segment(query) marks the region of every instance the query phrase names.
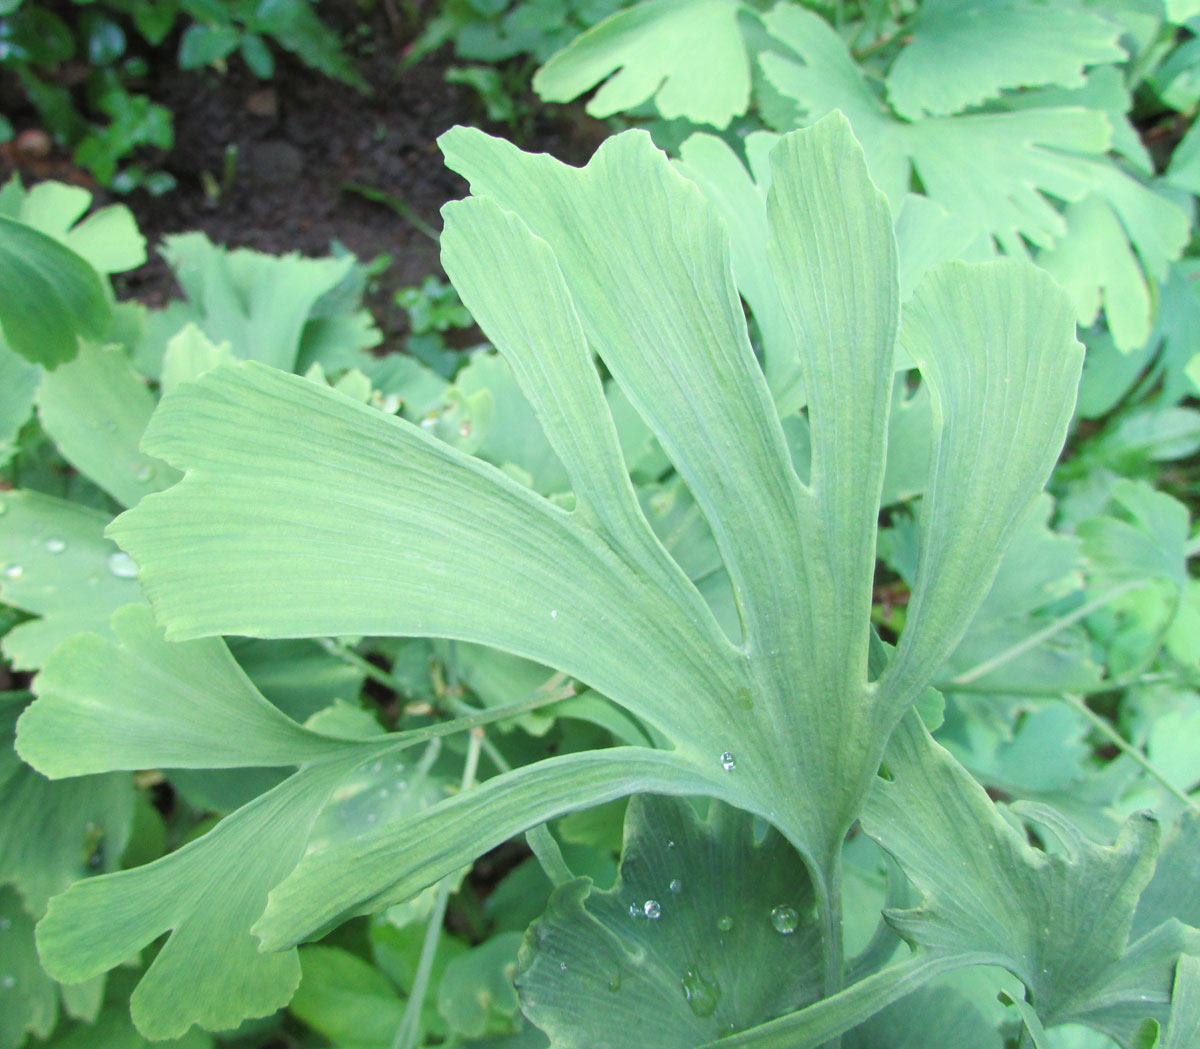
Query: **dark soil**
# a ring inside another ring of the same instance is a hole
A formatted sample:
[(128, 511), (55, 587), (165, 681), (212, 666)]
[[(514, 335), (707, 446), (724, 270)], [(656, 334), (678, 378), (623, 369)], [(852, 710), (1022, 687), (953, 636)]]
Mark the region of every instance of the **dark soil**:
[[(157, 198), (139, 190), (125, 198), (152, 247), (167, 233), (200, 229), (217, 243), (275, 253), (327, 254), (336, 239), (365, 262), (384, 254), (391, 260), (370, 303), (388, 335), (404, 332), (404, 313), (390, 304), (391, 292), (439, 271), (437, 242), (419, 224), (440, 229), (439, 209), (446, 201), (466, 195), (466, 183), (443, 166), (435, 138), (454, 124), (467, 123), (515, 140), (524, 149), (551, 153), (571, 163), (583, 163), (608, 130), (575, 107), (544, 107), (532, 96), (522, 100), (525, 114), (519, 129), (488, 124), (480, 98), (468, 87), (445, 83), (444, 70), (457, 62), (447, 48), (405, 70), (401, 59), (410, 39), (400, 39), (382, 9), (362, 17), (355, 5), (322, 4), (322, 17), (342, 30), (346, 46), (372, 90), (369, 96), (314, 72), (276, 48), (276, 74), (270, 82), (259, 81), (234, 58), (223, 75), (212, 69), (188, 74), (177, 69), (173, 41), (151, 55), (151, 71), (145, 83), (132, 85), (175, 113), (175, 148), (158, 162), (177, 179), (178, 188)], [(26, 157), (12, 144), (0, 149), (0, 179), (18, 169), (27, 183), (49, 177), (89, 184), (87, 175), (70, 165), (69, 151), (56, 148), (48, 158)], [(120, 279), (118, 292), (158, 307), (177, 291), (165, 263), (155, 253), (147, 264)], [(347, 187), (365, 187), (386, 195), (418, 219), (417, 225), (386, 204), (370, 200)], [(16, 127), (30, 127), (34, 116), (8, 110)], [(98, 192), (98, 200), (120, 199)]]

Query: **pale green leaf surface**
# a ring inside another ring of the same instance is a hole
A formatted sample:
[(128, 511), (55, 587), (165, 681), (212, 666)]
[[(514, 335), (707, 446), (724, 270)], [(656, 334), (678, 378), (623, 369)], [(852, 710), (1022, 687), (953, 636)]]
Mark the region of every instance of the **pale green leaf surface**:
[(157, 401), (119, 348), (98, 346), (84, 342), (74, 360), (44, 374), (37, 395), (39, 417), (44, 429), (55, 441), (62, 456), (126, 507), (134, 505), (145, 495), (173, 484), (180, 476), (167, 465), (141, 453), (137, 448)]
[(32, 913), (42, 914), (50, 897), (86, 874), (116, 868), (128, 838), (132, 816), (133, 788), (129, 776), (118, 774), (80, 778), (53, 784), (20, 760), (13, 748), (15, 726), (26, 700), (20, 693), (1, 693), (0, 698), (0, 807), (6, 816), (0, 822), (0, 885), (14, 884)]
[(319, 299), (336, 286), (353, 266), (353, 258), (308, 259), (295, 254), (276, 257), (245, 249), (228, 251), (211, 243), (203, 233), (186, 233), (165, 238), (162, 254), (174, 271), (188, 302), (177, 309), (176, 331), (187, 319), (195, 322), (214, 343), (228, 342), (237, 357), (258, 360), (290, 371), (296, 364), (306, 323)]
[(522, 934), (517, 932), (495, 934), (486, 941), (457, 956), (449, 962), (438, 985), (437, 1008), (451, 1030), (466, 1038), (479, 1038), (490, 1031), (510, 1030), (521, 1011), (513, 981)]
[(140, 1034), (132, 1024), (126, 1003), (116, 1003), (105, 1006), (93, 1023), (77, 1024), (68, 1029), (56, 1031), (55, 1036), (47, 1049), (139, 1049), (213, 1049), (213, 1039), (205, 1033), (195, 1030), (190, 1031), (181, 1038), (150, 1042)]
[[(641, 131), (609, 138), (584, 169), (574, 169), (463, 127), (440, 138), (449, 165), (467, 177), (474, 193), (515, 212), (553, 250), (587, 338), (649, 424), (696, 497), (712, 527), (733, 580), (748, 640), (770, 651), (797, 637), (795, 603), (779, 592), (797, 562), (793, 528), (799, 494), (767, 388), (750, 347), (730, 269), (728, 242), (716, 213), (693, 184), (680, 177)], [(587, 228), (587, 239), (579, 239), (576, 228)]]
[(111, 622), (116, 641), (86, 633), (68, 639), (51, 654), (35, 684), (38, 698), (21, 719), (18, 748), (23, 758), (47, 775), (57, 778), (121, 769), (166, 768), (223, 768), (289, 766), (340, 753), (348, 744), (302, 728), (263, 697), (234, 660), (224, 642), (216, 638), (174, 643), (165, 641), (147, 605), (139, 604), (117, 610)]
[(289, 1008), (292, 1013), (335, 1045), (372, 1046), (389, 1049), (403, 1017), (405, 1004), (385, 975), (370, 963), (339, 947), (306, 947), (299, 952), (303, 976)]
[(230, 363), (234, 358), (228, 342), (214, 343), (194, 321), (189, 321), (178, 333), (167, 341), (160, 378), (160, 388), (163, 395), (171, 392), (181, 383), (196, 378), (223, 363)]
[(0, 646), (16, 667), (26, 669), (39, 667), (58, 643), (83, 630), (108, 636), (108, 618), (117, 607), (143, 601), (135, 578), (136, 566), (103, 535), (109, 516), (82, 505), (29, 491), (0, 492), (0, 504), (6, 508), (0, 519), (0, 600), (42, 618), (21, 623), (6, 634)]
[(534, 89), (544, 101), (568, 102), (602, 81), (607, 81), (586, 106), (591, 116), (604, 117), (633, 108), (652, 98), (663, 118), (686, 117), (693, 122), (724, 127), (749, 106), (750, 65), (738, 23), (741, 0), (650, 0), (614, 15), (579, 36), (538, 70), (533, 81)]
[[(442, 636), (490, 644), (567, 672), (684, 738), (712, 737), (721, 713), (698, 716), (694, 695), (732, 695), (737, 689), (732, 653), (713, 649), (713, 634), (688, 619), (597, 535), (491, 467), (448, 448), (421, 430), (306, 381), (250, 363), (212, 372), (167, 397), (147, 432), (146, 447), (189, 472), (182, 483), (121, 516), (111, 530), (145, 565), (142, 583), (168, 627), (168, 638), (221, 633), (254, 636)], [(294, 447), (320, 441), (322, 457), (296, 459)], [(647, 672), (658, 678), (662, 689), (648, 702), (644, 687)], [(513, 605), (498, 616), (497, 594)], [(248, 433), (243, 422), (248, 413), (257, 423)]]
[(1152, 879), (1139, 900), (1133, 926), (1133, 936), (1138, 939), (1173, 918), (1200, 929), (1200, 817), (1188, 812), (1183, 818), (1177, 831), (1166, 843), (1159, 857)]
[(905, 706), (927, 682), (929, 673), (950, 655), (988, 591), (1007, 546), (1053, 468), (1064, 441), (1082, 365), (1083, 349), (1074, 336), (1074, 322), (1061, 291), (1046, 275), (1010, 260), (981, 264), (947, 263), (933, 271), (906, 307), (901, 338), (931, 391), (934, 428), (929, 487), (923, 500), (917, 576), (897, 654), (880, 685), (894, 703)]
[(525, 1014), (549, 1034), (556, 1049), (625, 1049), (633, 1030), (644, 1049), (687, 1049), (786, 1013), (819, 997), (823, 974), (819, 928), (814, 919), (814, 892), (801, 858), (775, 830), (758, 840), (751, 815), (713, 802), (706, 820), (698, 818), (689, 801), (641, 795), (629, 802), (620, 877), (611, 890), (598, 893), (585, 878), (570, 882), (555, 891), (545, 913), (530, 927), (522, 947), (517, 981)]
[(268, 1015), (289, 1002), (301, 975), (295, 951), (261, 954), (248, 928), (262, 911), (268, 890), (292, 869), (302, 854), (310, 827), (332, 791), (359, 758), (353, 755), (304, 770), (227, 818), (205, 836), (146, 866), (80, 882), (52, 900), (47, 914), (38, 927), (38, 945), (44, 968), (58, 979), (77, 982), (117, 966), (167, 931), (170, 935), (134, 991), (130, 1003), (134, 1021), (143, 1036), (153, 1039), (180, 1037), (195, 1023), (212, 1031), (234, 1027), (247, 1017)]
[(0, 335), (0, 466), (4, 466), (16, 451), (18, 433), (30, 416), (40, 376), (40, 368), (11, 350)]
[(878, 1012), (865, 1023), (847, 1033), (842, 1040), (843, 1049), (968, 1049), (1002, 1049), (1004, 1043), (998, 1031), (989, 1025), (977, 1009), (963, 996), (947, 988), (926, 986)]
[(999, 814), (983, 789), (910, 715), (893, 734), (886, 763), (890, 779), (878, 779), (863, 818), (863, 828), (894, 856), (923, 895), (920, 909), (890, 912), (889, 921), (907, 939), (937, 953), (973, 957), (977, 963), (1002, 965), (1023, 980), (1047, 1025), (1085, 1016), (1092, 1008), (1136, 1000), (1128, 973), (1141, 971), (1125, 951), (1138, 898), (1152, 875), (1158, 835), (1157, 822), (1145, 812), (1131, 817), (1113, 846), (1096, 846), (1048, 807), (1027, 805), (1020, 809), (1058, 842), (1061, 851), (1039, 852)]
[(97, 272), (81, 257), (49, 236), (30, 227), (0, 216), (0, 325), (9, 346), (28, 360), (51, 368), (74, 357), (79, 335), (102, 338), (112, 317), (107, 293)]
[(0, 885), (0, 944), (4, 945), (0, 957), (0, 1049), (17, 1049), (25, 1043), (28, 1033), (45, 1038), (53, 1029), (58, 1016), (58, 993), (55, 983), (41, 970), (34, 940), (34, 922), (25, 910), (18, 895), (13, 889)]
[(1, 213), (54, 238), (79, 255), (99, 273), (107, 275), (135, 268), (146, 261), (145, 238), (140, 234), (131, 211), (124, 205), (108, 205), (79, 222), (92, 202), (93, 195), (85, 188), (55, 181), (46, 181), (18, 191)]
[(1125, 59), (1125, 51), (1119, 46), (1120, 26), (1068, 2), (1051, 6), (1024, 0), (926, 0), (911, 28), (912, 37), (892, 66), (887, 79), (889, 99), (899, 114), (914, 120), (929, 114), (951, 114), (986, 101), (1006, 89), (1048, 84), (1078, 86), (1084, 83), (1083, 71), (1088, 65)]
[(1187, 1049), (1200, 1043), (1200, 957), (1185, 955), (1180, 958), (1176, 971), (1172, 1000), (1171, 1016), (1163, 1049)]
[(471, 862), (476, 856), (528, 828), (567, 813), (635, 793), (729, 795), (734, 788), (701, 776), (675, 755), (644, 748), (616, 748), (554, 758), (516, 769), (450, 798), (396, 826), (378, 828), (347, 843), (308, 853), (291, 875), (271, 893), (267, 911), (254, 927), (266, 950), (277, 950), (311, 938), (352, 914), (377, 910), (407, 898)]
[(1111, 490), (1112, 503), (1122, 517), (1108, 516), (1094, 518), (1080, 523), (1076, 530), (1083, 542), (1083, 550), (1092, 563), (1094, 574), (1110, 583), (1116, 583), (1148, 578), (1166, 578), (1183, 588), (1187, 585), (1188, 571), (1185, 550), (1189, 535), (1189, 513), (1184, 505), (1165, 493), (1156, 491), (1146, 481), (1136, 481), (1122, 478), (1114, 483)]
[(1085, 327), (1094, 323), (1103, 304), (1105, 317), (1117, 346), (1128, 349), (1140, 347), (1149, 336), (1151, 323), (1151, 300), (1150, 289), (1134, 256), (1123, 228), (1106, 202), (1094, 194), (1066, 208), (1067, 235), (1051, 249), (1039, 254), (1038, 262), (1064, 286), (1076, 304), (1077, 320)]

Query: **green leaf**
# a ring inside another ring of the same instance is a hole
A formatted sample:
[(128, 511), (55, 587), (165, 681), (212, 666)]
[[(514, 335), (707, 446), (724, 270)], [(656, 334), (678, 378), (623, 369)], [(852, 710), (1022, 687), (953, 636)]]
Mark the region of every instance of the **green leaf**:
[[(760, 838), (749, 815), (714, 802), (705, 820), (698, 817), (688, 801), (641, 795), (631, 801), (626, 818), (622, 865), (617, 884), (607, 892), (596, 892), (587, 879), (573, 880), (555, 891), (545, 914), (530, 927), (521, 951), (518, 984), (525, 1014), (563, 1049), (605, 1049), (627, 1046), (630, 1030), (647, 1049), (687, 1049), (784, 1014), (819, 997), (824, 974), (813, 890), (802, 860), (775, 830)], [(581, 1014), (579, 1001), (597, 1002), (597, 1008)]]
[(209, 64), (228, 55), (237, 47), (242, 35), (241, 30), (233, 25), (207, 25), (197, 22), (187, 26), (180, 38), (178, 60), (180, 68), (186, 70), (196, 69)]
[(735, 116), (744, 113), (749, 102), (750, 68), (737, 17), (743, 6), (740, 0), (650, 0), (613, 15), (576, 38), (535, 73), (533, 88), (547, 102), (568, 102), (602, 81), (608, 80), (586, 107), (591, 116), (605, 117), (634, 108), (651, 98), (665, 120), (683, 116), (696, 123), (725, 128)]
[(1067, 432), (1082, 364), (1083, 348), (1074, 338), (1074, 324), (1060, 290), (1042, 273), (1009, 260), (978, 265), (947, 263), (931, 272), (905, 309), (901, 338), (931, 390), (934, 432), (929, 485), (922, 506), (917, 578), (897, 653), (879, 686), (906, 706), (955, 647), (990, 587), (1006, 548), (1052, 470)]
[(1186, 1049), (1200, 1040), (1200, 957), (1185, 955), (1180, 958), (1176, 972), (1172, 1000), (1171, 1017), (1163, 1049)]
[(171, 933), (130, 998), (131, 1013), (140, 1032), (149, 1039), (179, 1038), (194, 1023), (214, 1031), (234, 1027), (247, 1017), (265, 1016), (287, 1004), (300, 980), (296, 951), (262, 955), (248, 927), (262, 910), (267, 891), (290, 871), (303, 853), (309, 829), (335, 786), (350, 770), (353, 759), (341, 759), (301, 772), (231, 815), (205, 836), (146, 866), (80, 882), (52, 900), (46, 916), (38, 925), (38, 949), (47, 972), (66, 983), (86, 979), (117, 966), (165, 933)]
[(85, 506), (29, 491), (0, 492), (0, 563), (0, 595), (5, 603), (42, 618), (18, 625), (6, 634), (2, 643), (4, 653), (18, 669), (40, 667), (55, 646), (69, 636), (85, 631), (109, 635), (108, 618), (117, 607), (143, 600), (136, 581), (137, 566), (102, 534), (110, 516)]
[(0, 335), (0, 466), (4, 466), (17, 450), (17, 435), (30, 416), (40, 376), (39, 367), (13, 352)]
[(878, 1012), (867, 1021), (844, 1036), (842, 1042), (843, 1049), (966, 1049), (1002, 1049), (1004, 1043), (998, 1031), (991, 1027), (977, 1009), (962, 995), (943, 987), (933, 988), (926, 986)]
[(165, 237), (162, 255), (173, 269), (188, 301), (169, 310), (172, 336), (188, 321), (193, 321), (213, 343), (228, 342), (237, 357), (262, 361), (290, 371), (297, 365), (304, 331), (318, 301), (340, 283), (354, 266), (354, 257), (310, 259), (294, 254), (276, 257), (245, 249), (227, 250), (211, 243), (203, 233), (188, 233)]
[(12, 746), (14, 728), (26, 700), (20, 693), (0, 693), (0, 796), (6, 816), (0, 824), (0, 885), (14, 884), (32, 913), (42, 914), (50, 897), (85, 875), (115, 868), (125, 847), (131, 825), (133, 793), (130, 777), (120, 774), (79, 777), (63, 783), (51, 782), (20, 761)]
[(308, 947), (299, 952), (304, 975), (289, 1008), (293, 1014), (336, 1045), (373, 1046), (390, 1049), (406, 1007), (394, 987), (379, 969), (355, 955), (337, 947)]
[(1049, 844), (1051, 851), (1039, 851), (999, 813), (982, 788), (929, 735), (911, 714), (893, 735), (887, 758), (888, 779), (878, 779), (863, 818), (863, 828), (894, 856), (923, 895), (920, 909), (889, 912), (889, 922), (909, 941), (938, 953), (970, 956), (978, 964), (1002, 965), (1024, 982), (1044, 1024), (1097, 1021), (1091, 1012), (1144, 1004), (1148, 1014), (1158, 988), (1138, 981), (1145, 976), (1135, 959), (1146, 940), (1126, 951), (1137, 900), (1153, 873), (1158, 836), (1157, 821), (1147, 812), (1130, 817), (1113, 847), (1095, 845), (1049, 807), (1023, 803), (1012, 810), (1034, 822)]
[(1147, 482), (1121, 479), (1112, 484), (1111, 495), (1113, 504), (1122, 517), (1108, 516), (1094, 518), (1080, 523), (1077, 528), (1086, 555), (1093, 562), (1093, 574), (1111, 584), (1149, 578), (1164, 578), (1172, 581), (1182, 589), (1188, 584), (1186, 547), (1189, 529), (1189, 515), (1186, 506), (1164, 493), (1155, 491)]
[(1153, 878), (1139, 900), (1135, 915), (1132, 935), (1136, 938), (1142, 937), (1173, 918), (1193, 927), (1200, 928), (1200, 817), (1192, 813), (1185, 813), (1176, 832), (1166, 843), (1158, 859)]
[(53, 652), (35, 683), (38, 699), (22, 718), (18, 743), (21, 756), (45, 774), (56, 778), (124, 768), (220, 768), (288, 766), (338, 754), (348, 745), (301, 727), (260, 695), (219, 638), (174, 644), (164, 641), (148, 607), (140, 603), (119, 610), (111, 619), (115, 641), (87, 633), (71, 637)]
[(495, 934), (483, 943), (457, 956), (448, 963), (438, 985), (437, 1008), (451, 1030), (469, 1038), (479, 1038), (489, 1033), (510, 1032), (521, 1013), (513, 983), (522, 936), (518, 932)]
[(956, 113), (998, 95), (1003, 89), (1055, 84), (1069, 87), (1083, 85), (1086, 66), (1104, 62), (1120, 62), (1127, 56), (1118, 43), (1121, 27), (1091, 12), (1068, 3), (1051, 6), (1027, 0), (926, 0), (911, 27), (912, 37), (893, 64), (887, 79), (888, 97), (897, 112), (914, 121), (924, 116)]
[(81, 256), (41, 232), (0, 216), (0, 321), (7, 344), (27, 360), (51, 367), (69, 360), (76, 354), (79, 335), (102, 338), (112, 317), (109, 302), (99, 275)]
[(39, 964), (34, 938), (34, 921), (23, 907), (17, 892), (0, 884), (0, 936), (4, 945), (4, 952), (0, 964), (0, 1049), (17, 1049), (25, 1043), (28, 1033), (44, 1038), (53, 1030), (58, 1017), (58, 993), (55, 983), (45, 975)]
[(40, 421), (64, 458), (125, 506), (133, 506), (147, 493), (172, 485), (180, 476), (167, 465), (141, 453), (137, 448), (157, 401), (119, 348), (83, 344), (76, 359), (44, 375), (37, 396)]

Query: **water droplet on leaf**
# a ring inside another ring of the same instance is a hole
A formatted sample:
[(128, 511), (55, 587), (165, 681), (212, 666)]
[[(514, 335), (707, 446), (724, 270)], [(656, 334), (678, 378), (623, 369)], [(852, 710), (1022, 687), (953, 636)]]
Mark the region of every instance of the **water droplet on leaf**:
[(641, 911), (636, 903), (631, 903), (629, 909), (629, 914), (631, 918), (637, 918), (641, 916)]
[(22, 566), (18, 564), (10, 564), (4, 569), (3, 574), (4, 578), (10, 581), (15, 581), (21, 578), (24, 574), (24, 570)]
[(618, 973), (608, 981), (608, 989), (611, 993), (615, 993), (619, 991), (621, 987), (621, 978), (620, 973)]
[(111, 574), (119, 578), (136, 578), (138, 570), (136, 562), (124, 551), (119, 551), (110, 555), (108, 559), (108, 567)]
[(736, 761), (734, 756), (730, 751), (726, 751), (721, 754), (720, 760), (722, 768), (726, 771), (733, 771), (736, 767)]
[(558, 610), (551, 610), (550, 615), (551, 618), (557, 618), (558, 614)]
[(717, 924), (718, 929), (723, 932), (728, 932), (734, 927), (734, 921), (730, 915), (724, 915), (718, 919)]
[(715, 980), (708, 980), (696, 965), (687, 970), (681, 980), (681, 987), (692, 1013), (701, 1018), (710, 1017), (715, 1012), (721, 996), (721, 988)]
[(676, 895), (682, 892), (682, 883), (680, 879), (676, 878), (671, 881), (669, 885), (669, 890)]
[(771, 923), (775, 930), (781, 934), (788, 935), (794, 933), (798, 925), (799, 917), (797, 910), (793, 907), (780, 905), (771, 910)]
[(566, 962), (559, 962), (559, 967), (560, 971), (564, 973), (568, 971), (568, 967)]
[(67, 549), (67, 543), (61, 537), (55, 536), (51, 536), (45, 540), (44, 547), (47, 552), (53, 554), (59, 554), (63, 552)]
[(468, 420), (464, 420), (459, 427), (459, 435), (463, 438), (469, 437), (472, 431), (472, 423)]
[(154, 470), (151, 464), (146, 463), (140, 466), (136, 472), (136, 479), (140, 482), (148, 482), (153, 478)]
[(658, 919), (661, 915), (662, 911), (661, 906), (658, 901), (651, 899), (645, 902), (643, 906), (643, 911), (646, 917), (650, 919)]

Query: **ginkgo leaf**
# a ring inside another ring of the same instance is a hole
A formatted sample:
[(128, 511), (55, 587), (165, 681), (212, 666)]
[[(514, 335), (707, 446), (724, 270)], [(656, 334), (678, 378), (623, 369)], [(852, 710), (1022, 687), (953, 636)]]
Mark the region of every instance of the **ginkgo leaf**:
[(102, 534), (110, 516), (82, 505), (31, 491), (0, 492), (0, 579), (0, 597), (4, 602), (41, 618), (19, 624), (5, 635), (0, 647), (17, 668), (37, 668), (60, 641), (83, 630), (107, 635), (109, 617), (116, 608), (143, 600), (136, 581), (137, 565)]
[(887, 758), (887, 778), (878, 779), (863, 818), (863, 828), (894, 856), (922, 894), (921, 908), (889, 913), (889, 921), (908, 940), (936, 953), (972, 956), (978, 964), (1003, 965), (1022, 980), (1044, 1025), (1075, 1020), (1110, 1030), (1134, 1017), (1163, 1016), (1169, 967), (1162, 962), (1200, 933), (1179, 939), (1166, 927), (1128, 947), (1137, 900), (1152, 875), (1158, 840), (1158, 822), (1147, 812), (1130, 817), (1113, 846), (1097, 846), (1049, 807), (1024, 803), (1014, 807), (1054, 843), (1051, 851), (1039, 851), (998, 812), (980, 785), (935, 742), (911, 714), (893, 735)]
[(887, 79), (888, 99), (899, 114), (910, 119), (955, 113), (991, 99), (1005, 89), (1050, 84), (1077, 86), (1084, 82), (1083, 69), (1092, 64), (1121, 61), (1127, 56), (1119, 45), (1120, 27), (1092, 12), (1069, 3), (1049, 4), (1028, 0), (925, 0), (916, 19), (905, 29), (913, 35), (892, 66)]
[(40, 968), (34, 938), (34, 921), (24, 908), (16, 891), (0, 883), (0, 942), (3, 946), (3, 953), (0, 957), (0, 1049), (17, 1049), (24, 1044), (29, 1033), (45, 1038), (53, 1029), (58, 1016), (58, 992), (55, 984)]
[[(766, 50), (758, 60), (771, 85), (797, 106), (791, 122), (809, 123), (838, 108), (846, 113), (866, 153), (871, 174), (898, 211), (915, 177), (925, 193), (974, 234), (978, 252), (1000, 250), (1017, 258), (1027, 257), (1030, 244), (1048, 251), (1066, 236), (1094, 243), (1101, 234), (1109, 244), (1118, 236), (1132, 245), (1147, 279), (1161, 281), (1168, 263), (1179, 257), (1187, 243), (1189, 221), (1184, 209), (1167, 195), (1158, 194), (1104, 156), (1114, 141), (1107, 112), (1078, 104), (1040, 105), (900, 121), (882, 105), (841, 39), (822, 17), (795, 4), (779, 4), (763, 17), (772, 35), (795, 54)], [(1093, 311), (1098, 282), (1093, 272), (1096, 254), (1078, 245), (1062, 248), (1056, 271), (1075, 292), (1079, 315)], [(1112, 277), (1107, 300), (1118, 315), (1123, 348), (1134, 349), (1138, 334), (1150, 330), (1148, 303), (1134, 290), (1120, 289)], [(1071, 230), (1057, 205), (1078, 203), (1095, 192), (1120, 222), (1117, 230), (1108, 216), (1099, 228), (1088, 210)]]
[(999, 1031), (989, 1025), (977, 1009), (963, 996), (943, 987), (925, 987), (881, 1010), (865, 1023), (849, 1032), (842, 1040), (843, 1049), (967, 1049), (1001, 1049), (1004, 1043)]
[(147, 605), (137, 604), (120, 609), (111, 617), (115, 641), (86, 632), (69, 638), (52, 653), (35, 683), (38, 699), (21, 718), (18, 749), (24, 759), (49, 776), (57, 778), (120, 768), (220, 768), (289, 766), (336, 754), (346, 745), (297, 725), (261, 695), (218, 638), (172, 644), (164, 641)]
[(9, 346), (29, 361), (51, 367), (70, 360), (76, 354), (79, 336), (103, 338), (111, 319), (111, 306), (100, 276), (83, 258), (44, 233), (0, 215), (0, 325)]
[(603, 80), (608, 80), (586, 107), (591, 115), (603, 118), (635, 107), (653, 98), (660, 113), (668, 120), (682, 115), (697, 123), (707, 123), (722, 128), (748, 107), (750, 86), (749, 60), (738, 23), (742, 0), (650, 0), (608, 18), (582, 34), (538, 70), (532, 86), (545, 101), (568, 102)]
[(84, 343), (75, 359), (44, 375), (37, 394), (39, 417), (45, 431), (53, 437), (62, 456), (126, 507), (136, 504), (144, 494), (169, 486), (179, 477), (169, 466), (141, 453), (137, 447), (157, 401), (120, 349)]
[[(252, 363), (221, 367), (165, 396), (147, 431), (146, 448), (185, 472), (173, 489), (146, 497), (112, 527), (143, 567), (142, 582), (171, 639), (228, 633), (267, 637), (362, 635), (433, 636), (489, 645), (570, 675), (624, 707), (671, 749), (624, 747), (559, 756), (506, 773), (410, 817), (306, 855), (275, 889), (255, 929), (268, 949), (286, 948), (345, 919), (407, 898), (513, 834), (563, 813), (640, 791), (716, 796), (768, 819), (807, 859), (823, 919), (829, 988), (840, 984), (835, 889), (842, 840), (859, 812), (892, 728), (964, 631), (1024, 510), (1037, 493), (1061, 444), (1080, 362), (1067, 302), (1043, 274), (1014, 262), (936, 267), (910, 302), (910, 353), (924, 366), (937, 410), (925, 529), (946, 546), (925, 584), (942, 607), (911, 617), (890, 676), (872, 683), (867, 664), (876, 531), (893, 379), (899, 294), (892, 218), (842, 117), (781, 138), (772, 155), (768, 252), (810, 392), (807, 484), (800, 483), (786, 435), (749, 340), (723, 225), (710, 201), (637, 131), (612, 137), (581, 170), (460, 128), (442, 139), (452, 165), (469, 177), (476, 198), (449, 206), (443, 242), (447, 270), (510, 366), (574, 490), (570, 512), (416, 427), (317, 384)], [(729, 632), (650, 527), (629, 481), (624, 454), (593, 355), (598, 355), (685, 482), (720, 557), (707, 576), (731, 593), (737, 622)], [(798, 1022), (813, 1033), (855, 1023), (940, 966), (924, 960)], [(958, 516), (981, 538), (978, 548), (953, 531)], [(296, 457), (296, 441), (322, 447), (320, 456)], [(797, 793), (820, 802), (796, 807)]]
[[(752, 817), (714, 802), (705, 820), (698, 817), (688, 801), (639, 795), (628, 806), (620, 876), (611, 890), (597, 892), (586, 878), (569, 882), (555, 891), (544, 914), (528, 929), (520, 956), (517, 982), (525, 1014), (563, 1049), (624, 1049), (632, 1030), (646, 1049), (688, 1049), (794, 1010), (819, 996), (824, 974), (812, 886), (800, 857), (775, 830), (759, 838)], [(579, 1012), (580, 1001), (603, 1002), (603, 1008), (585, 1015)]]

